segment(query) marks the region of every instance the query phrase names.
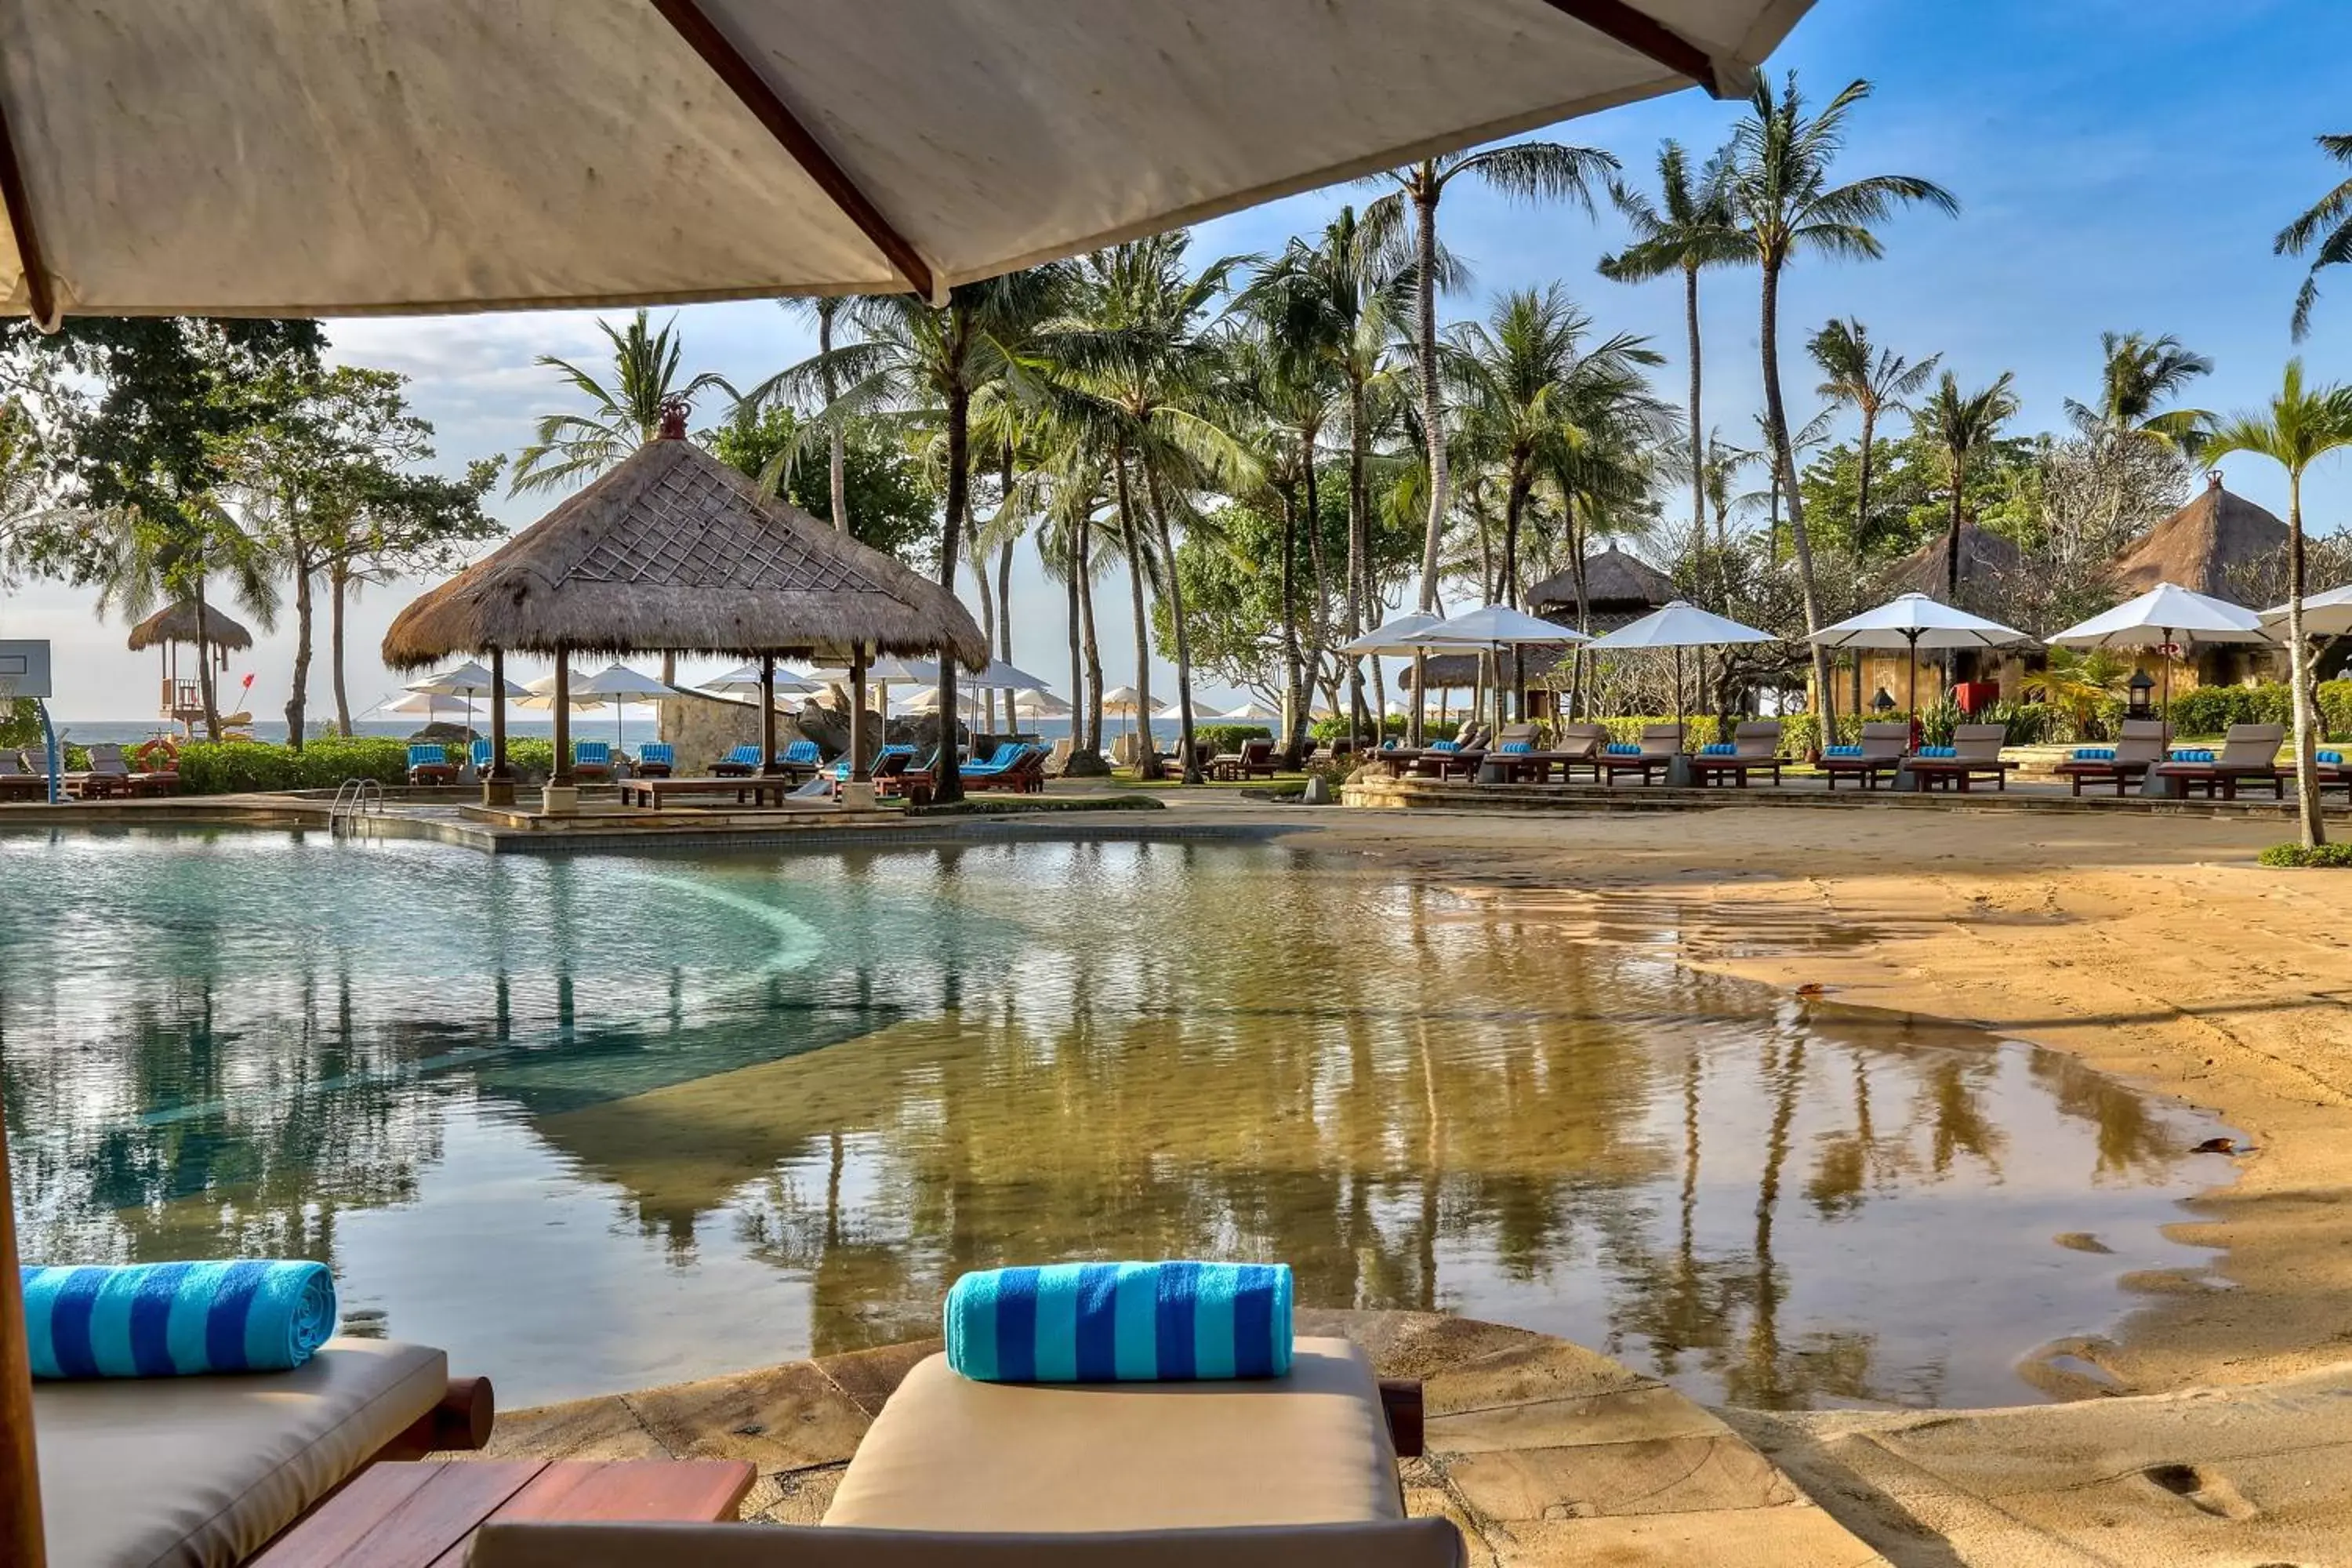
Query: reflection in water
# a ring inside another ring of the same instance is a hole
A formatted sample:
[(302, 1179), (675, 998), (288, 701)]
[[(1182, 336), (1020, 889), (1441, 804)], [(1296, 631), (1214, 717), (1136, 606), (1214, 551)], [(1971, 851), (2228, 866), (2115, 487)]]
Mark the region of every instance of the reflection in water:
[[(0, 1066), (28, 1258), (79, 1260), (278, 1251), (331, 1259), (351, 1306), (498, 1375), (510, 1403), (554, 1398), (931, 1333), (947, 1282), (970, 1267), (1067, 1257), (1239, 1255), (1288, 1259), (1307, 1303), (1463, 1310), (1592, 1342), (1706, 1397), (1763, 1405), (2011, 1402), (2027, 1396), (2012, 1358), (2116, 1313), (2120, 1273), (2186, 1258), (2157, 1232), (2195, 1182), (2179, 1157), (2208, 1129), (2049, 1053), (1896, 1016), (1798, 1005), (1629, 949), (1587, 947), (1542, 909), (1489, 909), (1270, 847), (1032, 845), (820, 856), (501, 858), (263, 834), (0, 837), (11, 919), (0, 931)], [(2112, 1255), (2057, 1247), (2063, 1232), (2096, 1232)]]

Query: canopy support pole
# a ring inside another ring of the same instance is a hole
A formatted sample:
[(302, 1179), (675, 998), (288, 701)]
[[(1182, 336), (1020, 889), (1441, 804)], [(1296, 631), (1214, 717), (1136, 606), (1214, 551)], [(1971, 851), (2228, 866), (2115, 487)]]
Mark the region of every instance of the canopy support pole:
[(504, 648), (494, 647), (491, 651), (492, 704), (490, 718), (492, 751), (490, 770), (484, 781), (485, 804), (511, 805), (513, 797), (512, 776), (509, 766)]
[(654, 7), (830, 200), (847, 217), (918, 293), (942, 307), (947, 299), (929, 265), (895, 228), (776, 93), (773, 88), (694, 0), (650, 0)]
[(55, 333), (60, 323), (57, 301), (19, 158), (6, 118), (5, 104), (0, 104), (0, 199), (4, 199), (10, 227), (20, 260), (29, 310), (34, 324), (44, 333)]
[(851, 708), (849, 721), (850, 781), (861, 784), (870, 782), (871, 774), (865, 742), (866, 719), (866, 660), (864, 647), (854, 649), (850, 668)]
[(575, 787), (570, 728), (569, 648), (560, 644), (554, 649), (556, 663), (552, 693), (554, 756), (550, 785), (558, 788)]
[(761, 775), (768, 775), (776, 773), (776, 727), (774, 700), (775, 656), (771, 652), (761, 654), (760, 690), (761, 752)]
[(1659, 65), (1696, 83), (1717, 99), (1725, 97), (1715, 62), (1706, 51), (1623, 0), (1547, 0), (1555, 9)]
[(46, 1560), (33, 1416), (28, 1342), (15, 1231), (5, 1124), (0, 1124), (0, 1561), (30, 1568), (41, 1568)]

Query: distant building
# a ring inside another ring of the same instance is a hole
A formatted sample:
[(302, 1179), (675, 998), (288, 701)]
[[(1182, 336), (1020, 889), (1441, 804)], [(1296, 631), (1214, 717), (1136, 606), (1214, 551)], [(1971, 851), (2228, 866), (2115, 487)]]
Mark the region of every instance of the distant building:
[[(1584, 585), (1589, 603), (1589, 620), (1580, 618), (1576, 574), (1565, 569), (1527, 588), (1525, 597), (1529, 612), (1570, 628), (1587, 629), (1595, 636), (1638, 620), (1679, 596), (1669, 576), (1613, 545), (1584, 559)], [(1437, 655), (1424, 660), (1432, 689), (1466, 689), (1476, 681), (1479, 655)], [(1530, 683), (1541, 680), (1565, 658), (1564, 653), (1529, 648), (1525, 655), (1525, 671)], [(1409, 668), (1404, 685), (1411, 687)]]

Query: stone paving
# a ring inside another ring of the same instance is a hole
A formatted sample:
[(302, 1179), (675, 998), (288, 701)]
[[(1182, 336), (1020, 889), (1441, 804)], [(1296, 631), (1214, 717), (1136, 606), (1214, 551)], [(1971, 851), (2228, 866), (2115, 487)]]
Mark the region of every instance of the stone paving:
[[(1884, 1568), (1885, 1560), (1852, 1535), (1723, 1422), (1655, 1380), (1561, 1340), (1475, 1321), (1426, 1313), (1301, 1310), (1301, 1334), (1344, 1334), (1365, 1346), (1383, 1375), (1424, 1380), (1428, 1453), (1402, 1466), (1408, 1509), (1416, 1515), (1446, 1514), (1463, 1529), (1474, 1563), (1634, 1568), (1737, 1563), (1748, 1568)], [(870, 1421), (908, 1370), (939, 1345), (919, 1342), (754, 1370), (735, 1375), (504, 1414), (485, 1458), (733, 1458), (752, 1461), (760, 1479), (743, 1508), (747, 1521), (816, 1522)]]

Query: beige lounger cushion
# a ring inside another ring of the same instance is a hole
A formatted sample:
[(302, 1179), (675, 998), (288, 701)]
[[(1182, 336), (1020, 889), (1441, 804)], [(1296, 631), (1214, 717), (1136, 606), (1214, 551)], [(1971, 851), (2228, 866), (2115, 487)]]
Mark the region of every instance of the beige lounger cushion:
[(38, 1384), (34, 1390), (35, 1427), (51, 1568), (147, 1568), (151, 1565), (229, 1565), (247, 1557), (437, 1403), (446, 1388), (446, 1356), (437, 1349), (378, 1341), (335, 1339), (303, 1367), (290, 1372), (204, 1377)]
[(1361, 1351), (1344, 1340), (1299, 1338), (1289, 1376), (1274, 1381), (1073, 1385), (999, 1385), (964, 1380), (936, 1355), (914, 1367), (867, 1432), (825, 1515), (824, 1525), (948, 1532), (1117, 1531), (1375, 1521), (1403, 1517), (1399, 1481), (1372, 1369)]
[(474, 1539), (467, 1568), (1461, 1568), (1466, 1559), (1461, 1536), (1450, 1521), (1435, 1518), (1370, 1524), (1301, 1526), (1157, 1533), (946, 1535), (929, 1532), (783, 1526), (524, 1523), (486, 1526)]

